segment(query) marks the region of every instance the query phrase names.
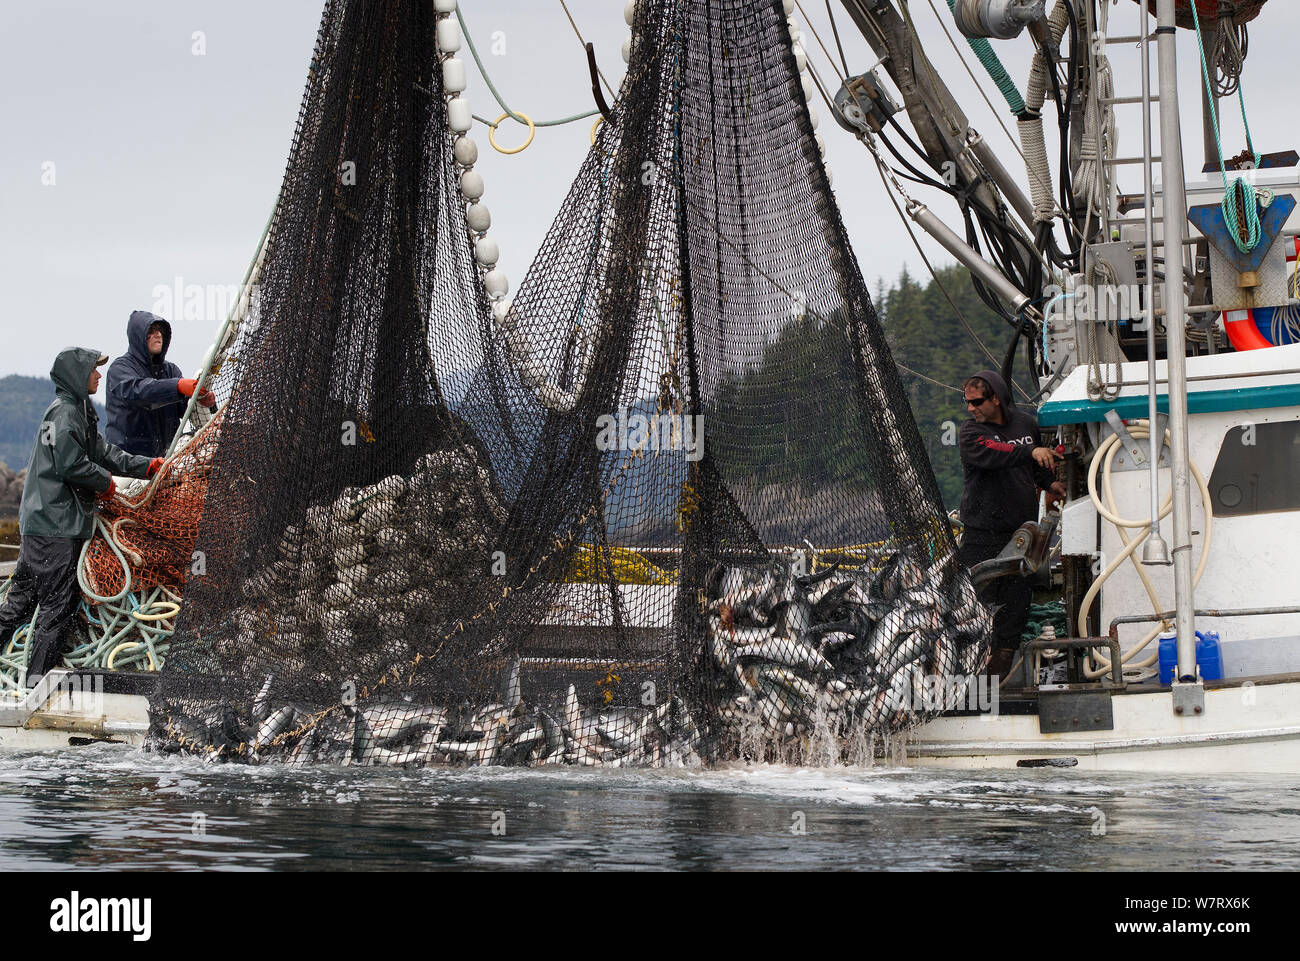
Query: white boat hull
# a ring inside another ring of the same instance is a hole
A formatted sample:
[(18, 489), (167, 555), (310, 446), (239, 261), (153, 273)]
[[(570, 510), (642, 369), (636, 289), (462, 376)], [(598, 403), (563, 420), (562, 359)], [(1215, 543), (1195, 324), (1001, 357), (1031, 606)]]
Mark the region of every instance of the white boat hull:
[(1169, 773), (1263, 773), (1300, 774), (1300, 677), (1282, 681), (1266, 680), (1206, 688), (1204, 714), (1186, 717), (1175, 715), (1169, 689), (1113, 695), (1113, 730), (1041, 734), (1039, 716), (996, 714), (942, 717), (915, 729), (907, 741), (905, 763), (909, 766), (979, 769), (1049, 766), (1068, 766), (1093, 771), (1133, 771)]
[[(1169, 689), (1116, 693), (1112, 698), (1113, 730), (1041, 734), (1039, 715), (1005, 713), (942, 717), (916, 728), (909, 736), (902, 762), (908, 766), (977, 770), (1064, 765), (1090, 771), (1131, 771), (1170, 773), (1257, 773), (1300, 774), (1300, 677), (1291, 674), (1285, 679), (1226, 684), (1206, 688), (1204, 715), (1183, 717), (1174, 714)], [(59, 691), (19, 724), (0, 724), (0, 753), (68, 748), (93, 743), (113, 742), (141, 746), (148, 729), (148, 700), (141, 695)]]
[(11, 697), (0, 701), (0, 753), (67, 748), (106, 742), (140, 746), (149, 730), (148, 699), (140, 694), (105, 693), (102, 677), (71, 675), (59, 669), (50, 673), (35, 690), (20, 700)]

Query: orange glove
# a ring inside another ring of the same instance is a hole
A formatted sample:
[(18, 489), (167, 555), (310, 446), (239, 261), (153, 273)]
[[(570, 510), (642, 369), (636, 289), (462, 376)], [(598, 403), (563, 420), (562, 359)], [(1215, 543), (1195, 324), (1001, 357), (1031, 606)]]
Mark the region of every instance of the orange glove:
[(151, 460), (147, 470), (147, 477), (152, 478), (162, 466), (164, 462), (164, 458), (160, 457), (156, 457)]
[(107, 501), (113, 497), (115, 493), (115, 481), (110, 474), (109, 483), (109, 487), (103, 492), (97, 495), (100, 500)]
[(187, 398), (192, 396), (197, 386), (197, 380), (189, 378), (182, 378), (178, 380), (177, 387), (179, 393)]
[(214, 394), (211, 389), (205, 387), (199, 398), (199, 402), (204, 406), (210, 408), (215, 408), (216, 404), (216, 399)]

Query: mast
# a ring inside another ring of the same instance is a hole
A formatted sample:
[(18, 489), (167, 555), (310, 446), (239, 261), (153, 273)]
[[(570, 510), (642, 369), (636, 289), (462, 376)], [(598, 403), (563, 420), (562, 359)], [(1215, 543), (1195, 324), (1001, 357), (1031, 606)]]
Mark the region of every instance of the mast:
[(1164, 297), (1167, 355), (1173, 527), (1173, 548), (1178, 663), (1176, 679), (1196, 675), (1190, 524), (1191, 507), (1188, 433), (1185, 326), (1186, 321), (1183, 279), (1183, 251), (1187, 212), (1177, 86), (1175, 0), (1157, 0), (1157, 46), (1160, 101), (1160, 152), (1162, 168), (1163, 232), (1166, 267)]

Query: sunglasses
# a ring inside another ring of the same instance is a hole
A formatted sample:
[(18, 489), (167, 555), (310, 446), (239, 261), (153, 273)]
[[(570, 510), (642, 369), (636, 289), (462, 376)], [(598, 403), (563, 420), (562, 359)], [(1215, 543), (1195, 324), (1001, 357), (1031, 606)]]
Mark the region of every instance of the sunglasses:
[(976, 407), (984, 405), (993, 399), (992, 396), (986, 396), (974, 399), (968, 398), (964, 398), (965, 402), (968, 407)]

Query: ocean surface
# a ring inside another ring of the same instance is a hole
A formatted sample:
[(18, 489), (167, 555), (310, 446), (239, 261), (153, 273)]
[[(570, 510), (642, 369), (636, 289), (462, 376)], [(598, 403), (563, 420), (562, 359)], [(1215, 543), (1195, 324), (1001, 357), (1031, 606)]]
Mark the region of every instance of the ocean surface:
[(1300, 870), (1300, 777), (1101, 775), (1059, 769), (1006, 772), (935, 772), (884, 766), (827, 769), (757, 766), (679, 771), (530, 770), (497, 768), (418, 770), (219, 765), (103, 744), (74, 750), (0, 756), (0, 870), (101, 869), (195, 870), (578, 869), (760, 870), (825, 868), (844, 870)]

